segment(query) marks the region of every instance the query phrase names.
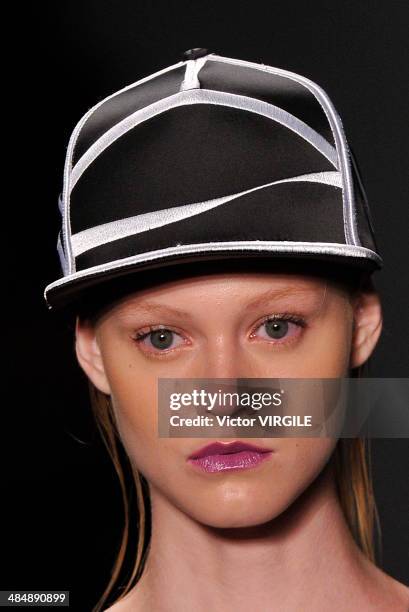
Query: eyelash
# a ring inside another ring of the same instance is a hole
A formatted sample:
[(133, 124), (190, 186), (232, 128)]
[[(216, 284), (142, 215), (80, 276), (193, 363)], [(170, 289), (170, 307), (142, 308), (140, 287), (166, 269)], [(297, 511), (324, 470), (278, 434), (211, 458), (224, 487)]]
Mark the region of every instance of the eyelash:
[[(251, 338), (259, 328), (264, 324), (270, 321), (288, 321), (293, 323), (302, 328), (305, 328), (307, 324), (305, 319), (301, 315), (286, 313), (269, 315), (262, 319), (254, 328), (250, 335)], [(160, 326), (150, 326), (147, 332), (137, 332), (133, 340), (138, 343), (140, 343), (152, 333), (159, 330), (170, 331), (179, 335), (178, 332), (170, 327)], [(156, 351), (149, 351), (159, 355), (164, 355), (176, 349), (158, 350)], [(273, 344), (285, 344), (288, 342), (280, 342), (278, 341)]]
[(301, 315), (295, 314), (285, 313), (280, 314), (276, 314), (267, 316), (256, 326), (256, 330), (261, 325), (269, 321), (282, 320), (293, 322), (301, 327), (306, 327), (306, 321)]

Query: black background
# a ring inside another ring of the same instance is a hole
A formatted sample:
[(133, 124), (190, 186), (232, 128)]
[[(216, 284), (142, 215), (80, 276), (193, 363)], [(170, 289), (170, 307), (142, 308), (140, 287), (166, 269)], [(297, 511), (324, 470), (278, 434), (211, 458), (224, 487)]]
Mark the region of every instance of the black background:
[[(75, 124), (92, 105), (121, 87), (179, 61), (184, 50), (202, 46), (221, 55), (269, 64), (298, 72), (321, 84), (342, 116), (346, 133), (358, 159), (371, 206), (379, 247), (385, 262), (384, 271), (374, 277), (384, 306), (384, 330), (372, 362), (371, 376), (400, 377), (409, 376), (409, 328), (407, 148), (408, 141), (407, 48), (408, 15), (405, 2), (377, 2), (361, 1), (279, 3), (182, 1), (178, 2), (83, 0), (79, 2), (46, 2), (17, 6), (18, 14), (9, 24), (12, 39), (2, 65), (12, 66), (13, 78), (6, 84), (4, 130), (11, 127), (10, 168), (3, 177), (3, 295), (6, 342), (4, 346), (5, 365), (11, 365), (3, 392), (2, 429), (2, 496), (1, 546), (4, 566), (0, 589), (70, 589), (73, 610), (89, 611), (107, 582), (121, 528), (121, 504), (115, 476), (97, 435), (90, 413), (86, 381), (75, 360), (72, 331), (59, 326), (47, 310), (42, 297), (44, 286), (61, 275), (55, 248), (59, 222), (57, 198), (61, 190), (63, 166), (68, 141)], [(375, 486), (383, 533), (383, 568), (398, 579), (409, 584), (408, 474), (409, 440), (374, 440), (372, 445)]]

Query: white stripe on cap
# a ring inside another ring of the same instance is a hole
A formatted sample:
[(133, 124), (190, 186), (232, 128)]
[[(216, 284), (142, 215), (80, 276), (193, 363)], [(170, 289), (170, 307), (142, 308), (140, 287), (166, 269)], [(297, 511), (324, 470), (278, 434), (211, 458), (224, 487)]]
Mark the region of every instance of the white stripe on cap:
[(70, 190), (72, 190), (81, 176), (93, 161), (109, 146), (128, 131), (143, 122), (159, 114), (180, 106), (192, 104), (212, 104), (226, 106), (255, 113), (271, 119), (285, 126), (306, 140), (331, 162), (334, 168), (338, 170), (338, 155), (336, 149), (321, 135), (301, 120), (279, 107), (251, 97), (212, 90), (202, 89), (191, 89), (171, 95), (133, 113), (112, 127), (91, 146), (78, 161), (72, 170), (70, 180)]
[(204, 212), (234, 200), (246, 194), (272, 186), (288, 182), (316, 182), (342, 188), (342, 179), (340, 173), (330, 171), (307, 174), (280, 180), (254, 187), (245, 191), (201, 202), (172, 207), (138, 215), (95, 226), (72, 235), (72, 250), (74, 258), (89, 250), (113, 241), (150, 230), (168, 225)]

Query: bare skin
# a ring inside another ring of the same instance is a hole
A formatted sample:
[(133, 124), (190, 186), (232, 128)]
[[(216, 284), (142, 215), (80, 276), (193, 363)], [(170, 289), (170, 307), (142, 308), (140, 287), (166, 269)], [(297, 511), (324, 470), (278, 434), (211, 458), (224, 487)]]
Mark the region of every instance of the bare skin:
[[(363, 293), (353, 300), (341, 287), (316, 277), (252, 272), (210, 275), (170, 282), (132, 294), (114, 304), (96, 323), (77, 320), (76, 349), (79, 363), (96, 387), (111, 397), (121, 437), (134, 469), (138, 469), (149, 482), (152, 511), (152, 540), (143, 576), (129, 594), (108, 610), (118, 612), (201, 612), (209, 609), (225, 612), (247, 612), (248, 608), (267, 612), (388, 611), (408, 612), (409, 589), (375, 567), (361, 553), (349, 532), (337, 497), (331, 458), (337, 440), (326, 438), (283, 438), (245, 439), (273, 451), (270, 459), (249, 470), (207, 474), (195, 471), (186, 460), (193, 451), (214, 440), (158, 438), (156, 430), (156, 387), (158, 377), (177, 378), (338, 378), (365, 362), (373, 351), (381, 333), (383, 313), (376, 293)], [(265, 318), (286, 313), (301, 315), (305, 326), (293, 323), (283, 325), (286, 333), (278, 340), (266, 334)], [(150, 329), (170, 329), (170, 347), (158, 348)], [(137, 334), (149, 334), (138, 339)]]

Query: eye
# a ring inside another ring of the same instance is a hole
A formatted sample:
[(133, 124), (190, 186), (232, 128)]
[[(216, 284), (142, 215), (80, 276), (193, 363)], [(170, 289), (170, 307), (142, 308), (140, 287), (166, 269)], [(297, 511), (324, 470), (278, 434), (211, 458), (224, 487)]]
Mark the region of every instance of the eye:
[[(284, 314), (282, 315), (274, 315), (267, 318), (261, 323), (251, 335), (252, 339), (253, 338), (258, 336), (267, 340), (275, 340), (279, 341), (286, 338), (296, 337), (300, 332), (300, 328), (305, 327), (306, 323), (305, 320), (297, 315)], [(260, 335), (255, 332), (262, 330)]]
[(136, 334), (135, 341), (151, 348), (161, 351), (175, 348), (184, 341), (179, 334), (172, 330), (164, 327), (160, 327), (155, 329), (151, 328), (148, 332), (139, 332)]

